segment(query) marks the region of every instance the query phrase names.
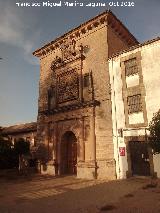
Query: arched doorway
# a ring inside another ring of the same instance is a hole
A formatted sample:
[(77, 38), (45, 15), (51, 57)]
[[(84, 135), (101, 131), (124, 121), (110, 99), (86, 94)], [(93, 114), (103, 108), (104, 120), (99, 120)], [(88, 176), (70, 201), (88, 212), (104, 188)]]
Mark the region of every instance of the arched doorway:
[(72, 131), (68, 131), (62, 136), (61, 147), (61, 174), (76, 174), (77, 170), (76, 168), (77, 160), (77, 139), (75, 135)]

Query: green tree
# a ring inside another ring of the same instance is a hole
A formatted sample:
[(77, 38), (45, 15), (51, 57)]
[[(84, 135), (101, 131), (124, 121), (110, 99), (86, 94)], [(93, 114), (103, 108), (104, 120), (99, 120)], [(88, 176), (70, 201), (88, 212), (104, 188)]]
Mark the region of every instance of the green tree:
[(14, 154), (15, 154), (14, 152), (13, 145), (9, 138), (3, 137), (0, 135), (0, 169), (8, 169), (12, 168), (16, 166), (16, 159)]
[(37, 159), (42, 163), (46, 163), (48, 158), (48, 151), (45, 145), (46, 144), (42, 144), (42, 143), (38, 145), (35, 155), (36, 159)]
[(37, 159), (38, 165), (38, 170), (41, 171), (41, 165), (43, 166), (43, 170), (46, 170), (46, 165), (48, 158), (48, 150), (45, 144), (40, 143), (37, 148), (36, 152), (35, 153), (35, 158)]
[(160, 110), (156, 113), (155, 113), (152, 119), (152, 120), (149, 125), (150, 136), (149, 137), (149, 144), (153, 150), (154, 154), (156, 154), (160, 153)]
[(22, 168), (22, 161), (23, 155), (28, 155), (30, 152), (30, 142), (25, 140), (26, 139), (20, 138), (16, 140), (14, 144), (14, 148), (15, 152), (19, 157), (19, 172)]

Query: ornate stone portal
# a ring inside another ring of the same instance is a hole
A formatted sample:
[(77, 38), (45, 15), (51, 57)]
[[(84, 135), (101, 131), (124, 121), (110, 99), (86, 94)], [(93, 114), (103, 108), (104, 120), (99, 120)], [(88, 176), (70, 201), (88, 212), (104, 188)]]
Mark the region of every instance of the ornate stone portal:
[[(48, 152), (48, 159), (47, 168), (44, 172), (52, 174), (56, 173), (58, 175), (70, 173), (76, 174), (80, 178), (86, 178), (90, 179), (95, 178), (115, 178), (115, 169), (112, 130), (111, 104), (110, 95), (110, 85), (107, 61), (110, 52), (113, 53), (137, 43), (136, 39), (134, 38), (111, 12), (106, 12), (96, 17), (52, 42), (46, 45), (40, 49), (35, 51), (34, 55), (40, 57), (41, 70), (40, 79), (38, 125), (38, 141), (46, 145)], [(114, 22), (116, 29), (112, 26)], [(113, 40), (108, 38), (114, 38), (114, 42)]]

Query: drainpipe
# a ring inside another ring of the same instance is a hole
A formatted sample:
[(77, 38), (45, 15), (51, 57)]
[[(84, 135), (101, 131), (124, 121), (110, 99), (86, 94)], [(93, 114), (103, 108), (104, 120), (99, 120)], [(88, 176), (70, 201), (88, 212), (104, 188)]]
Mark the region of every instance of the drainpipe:
[[(90, 138), (92, 142), (92, 159), (95, 165), (94, 164), (95, 168), (95, 172), (94, 176), (96, 180), (97, 178), (97, 168), (96, 153), (96, 140), (95, 125), (95, 115), (96, 117), (95, 107), (93, 103), (91, 118), (90, 116), (90, 137), (92, 138)], [(92, 70), (91, 73), (91, 79), (92, 95), (92, 100), (94, 103), (95, 99), (94, 94), (95, 96), (94, 89), (93, 79)]]
[[(112, 61), (112, 71), (111, 69), (112, 74), (113, 88), (113, 100), (115, 115), (114, 119), (115, 123), (116, 135), (115, 134), (116, 138), (116, 142), (117, 154), (118, 168), (118, 178), (120, 178), (120, 171), (121, 173), (120, 166), (119, 155), (119, 151), (118, 147), (119, 149), (118, 144), (118, 137), (117, 130), (118, 132), (117, 123), (116, 108), (115, 93), (115, 83), (113, 69), (113, 59), (111, 59)], [(114, 134), (113, 135), (114, 137)]]

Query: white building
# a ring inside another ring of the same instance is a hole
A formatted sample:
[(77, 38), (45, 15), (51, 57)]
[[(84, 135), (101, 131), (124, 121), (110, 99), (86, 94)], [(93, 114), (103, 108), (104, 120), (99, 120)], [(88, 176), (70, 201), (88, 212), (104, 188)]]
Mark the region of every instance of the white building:
[(144, 176), (149, 175), (156, 175), (160, 178), (160, 168), (158, 162), (160, 162), (160, 155), (152, 155), (152, 150), (147, 145), (147, 135), (149, 135), (148, 127), (154, 113), (156, 113), (160, 108), (160, 100), (159, 96), (160, 92), (160, 38), (157, 38), (132, 47), (127, 50), (114, 55), (109, 60), (109, 68), (111, 88), (112, 114), (114, 152), (116, 163), (116, 171), (118, 179), (129, 177), (133, 175), (140, 175)]

